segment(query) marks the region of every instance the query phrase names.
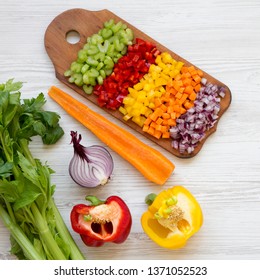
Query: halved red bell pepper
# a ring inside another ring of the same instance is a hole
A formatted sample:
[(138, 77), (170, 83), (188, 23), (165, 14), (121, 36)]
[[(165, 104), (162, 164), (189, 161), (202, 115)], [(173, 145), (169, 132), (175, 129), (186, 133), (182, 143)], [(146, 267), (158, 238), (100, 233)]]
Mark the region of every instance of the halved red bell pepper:
[(128, 207), (125, 203), (120, 197), (116, 196), (111, 196), (106, 199), (106, 201), (102, 201), (94, 196), (87, 196), (86, 199), (91, 202), (91, 205), (79, 204), (74, 206), (71, 212), (70, 218), (72, 227), (75, 232), (79, 233), (84, 243), (88, 246), (96, 246), (94, 247), (102, 246), (106, 242), (123, 243), (127, 238), (130, 232), (131, 227), (132, 223), (132, 219), (131, 214)]

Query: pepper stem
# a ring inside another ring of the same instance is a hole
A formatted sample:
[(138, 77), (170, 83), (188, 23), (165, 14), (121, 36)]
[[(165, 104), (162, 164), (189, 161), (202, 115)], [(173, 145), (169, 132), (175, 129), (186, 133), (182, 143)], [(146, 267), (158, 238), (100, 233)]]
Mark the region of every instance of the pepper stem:
[(153, 203), (157, 195), (155, 193), (151, 193), (145, 197), (145, 203), (149, 206)]
[(90, 195), (85, 197), (86, 200), (91, 202), (91, 206), (97, 206), (101, 204), (103, 204), (106, 202), (99, 199), (95, 196)]

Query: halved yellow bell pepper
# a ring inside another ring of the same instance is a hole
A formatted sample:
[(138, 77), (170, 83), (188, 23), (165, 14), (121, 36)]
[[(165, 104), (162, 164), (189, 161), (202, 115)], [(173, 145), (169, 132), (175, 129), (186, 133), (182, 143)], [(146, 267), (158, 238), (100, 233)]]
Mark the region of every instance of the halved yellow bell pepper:
[(141, 223), (144, 231), (150, 238), (152, 240), (160, 246), (169, 249), (177, 249), (185, 246), (187, 240), (199, 230), (203, 223), (203, 214), (200, 205), (192, 194), (185, 188), (181, 186), (176, 186), (157, 194), (159, 195), (151, 194), (146, 197), (146, 202), (149, 206), (147, 211), (141, 216)]

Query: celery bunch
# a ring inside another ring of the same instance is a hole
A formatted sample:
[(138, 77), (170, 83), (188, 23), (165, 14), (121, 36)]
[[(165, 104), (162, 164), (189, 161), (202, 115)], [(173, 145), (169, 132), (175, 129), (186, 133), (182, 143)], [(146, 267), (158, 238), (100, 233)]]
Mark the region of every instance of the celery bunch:
[(53, 197), (55, 186), (51, 184), (50, 178), (53, 171), (48, 165), (42, 164), (40, 160), (33, 158), (29, 148), (29, 143), (32, 137), (37, 135), (41, 137), (44, 144), (53, 144), (57, 142), (64, 133), (62, 128), (59, 125), (59, 115), (54, 112), (44, 111), (43, 106), (46, 101), (42, 93), (35, 98), (21, 100), (21, 95), (20, 90), (22, 86), (22, 82), (15, 82), (11, 79), (5, 83), (0, 85), (0, 217), (5, 225), (11, 233), (11, 252), (20, 259), (41, 260), (50, 259), (54, 260), (59, 259), (63, 260), (70, 259), (84, 259), (84, 257), (73, 240), (54, 202)]

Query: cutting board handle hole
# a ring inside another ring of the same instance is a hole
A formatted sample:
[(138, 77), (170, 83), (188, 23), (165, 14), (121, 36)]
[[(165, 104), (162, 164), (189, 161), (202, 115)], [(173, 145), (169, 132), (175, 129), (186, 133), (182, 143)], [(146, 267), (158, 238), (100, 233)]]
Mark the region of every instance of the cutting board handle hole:
[(80, 40), (80, 36), (79, 32), (78, 32), (74, 30), (71, 30), (67, 32), (66, 35), (66, 41), (71, 44), (77, 44)]

